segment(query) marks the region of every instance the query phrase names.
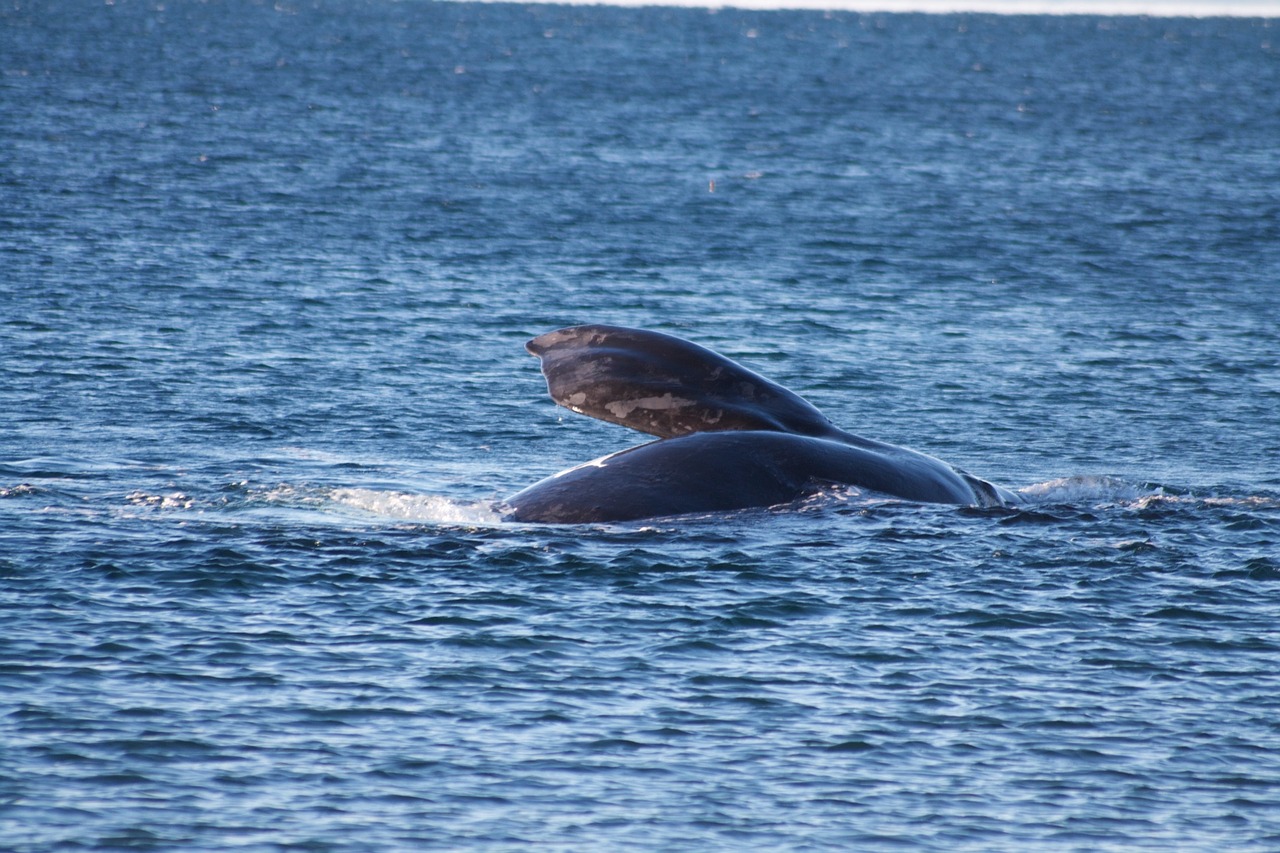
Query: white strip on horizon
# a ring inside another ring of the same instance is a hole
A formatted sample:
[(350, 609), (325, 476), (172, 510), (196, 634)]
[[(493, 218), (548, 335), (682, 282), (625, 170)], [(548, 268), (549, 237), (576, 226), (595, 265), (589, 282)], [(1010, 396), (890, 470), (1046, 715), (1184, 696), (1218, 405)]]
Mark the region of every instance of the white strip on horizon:
[(1280, 0), (729, 0), (722, 2), (710, 0), (567, 0), (550, 0), (558, 5), (671, 6), (717, 9), (736, 8), (758, 10), (783, 10), (792, 9), (873, 13), (980, 13), (1022, 15), (1081, 15), (1114, 16), (1280, 18)]

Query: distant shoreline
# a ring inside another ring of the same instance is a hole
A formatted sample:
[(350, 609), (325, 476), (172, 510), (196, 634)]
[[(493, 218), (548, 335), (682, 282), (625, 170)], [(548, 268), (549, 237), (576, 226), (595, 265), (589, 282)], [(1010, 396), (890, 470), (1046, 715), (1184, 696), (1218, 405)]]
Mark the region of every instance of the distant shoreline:
[(1280, 0), (1226, 0), (1222, 3), (1211, 0), (1048, 0), (732, 0), (723, 3), (712, 0), (550, 0), (550, 5), (658, 6), (721, 9), (838, 11), (870, 14), (887, 13), (1042, 15), (1081, 15), (1115, 17), (1139, 16), (1148, 17), (1193, 18), (1229, 17), (1240, 18), (1280, 18)]

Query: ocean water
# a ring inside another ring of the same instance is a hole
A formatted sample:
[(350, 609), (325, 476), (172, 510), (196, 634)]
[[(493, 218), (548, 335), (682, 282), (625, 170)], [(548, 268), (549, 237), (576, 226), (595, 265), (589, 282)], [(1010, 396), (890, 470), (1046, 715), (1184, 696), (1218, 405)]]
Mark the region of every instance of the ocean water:
[[(926, 15), (370, 2), (22, 3), (0, 7), (0, 849), (17, 851), (128, 850), (1276, 850), (1280, 844), (1280, 33), (1269, 19)], [(926, 506), (837, 491), (788, 507), (596, 527), (504, 524), (489, 503), (553, 472), (643, 439), (553, 406), (524, 340), (582, 321), (654, 327), (708, 345), (801, 393), (849, 431), (926, 450), (1029, 497), (1017, 511)]]

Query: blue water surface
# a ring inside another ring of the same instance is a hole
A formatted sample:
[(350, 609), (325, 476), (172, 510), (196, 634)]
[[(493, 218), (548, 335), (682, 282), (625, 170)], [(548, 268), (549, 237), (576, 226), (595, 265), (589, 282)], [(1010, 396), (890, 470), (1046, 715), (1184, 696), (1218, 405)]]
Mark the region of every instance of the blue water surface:
[[(1280, 31), (1268, 20), (760, 12), (391, 2), (22, 3), (0, 8), (0, 845), (8, 850), (352, 851), (446, 849), (1276, 850), (1280, 842)], [(551, 328), (586, 321), (642, 326), (690, 337), (798, 391), (847, 430), (930, 452), (1027, 496), (1017, 511), (924, 506), (839, 490), (788, 507), (578, 528), (502, 523), (490, 503), (564, 467), (637, 443), (642, 436), (556, 408), (522, 343)]]

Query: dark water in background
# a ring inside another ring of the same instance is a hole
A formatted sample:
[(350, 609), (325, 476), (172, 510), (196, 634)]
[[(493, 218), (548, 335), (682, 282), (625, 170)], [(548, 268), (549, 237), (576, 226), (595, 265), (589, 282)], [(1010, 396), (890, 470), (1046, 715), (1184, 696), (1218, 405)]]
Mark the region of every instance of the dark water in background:
[[(1268, 21), (883, 15), (370, 3), (7, 4), (0, 19), (0, 847), (13, 850), (556, 849), (1277, 849), (1280, 836), (1280, 35)], [(498, 524), (483, 506), (553, 471), (636, 442), (638, 436), (554, 408), (522, 341), (570, 322), (615, 322), (668, 330), (721, 350), (807, 396), (846, 429), (928, 451), (1032, 496), (1026, 511), (980, 511), (831, 496), (783, 511), (584, 529)]]

